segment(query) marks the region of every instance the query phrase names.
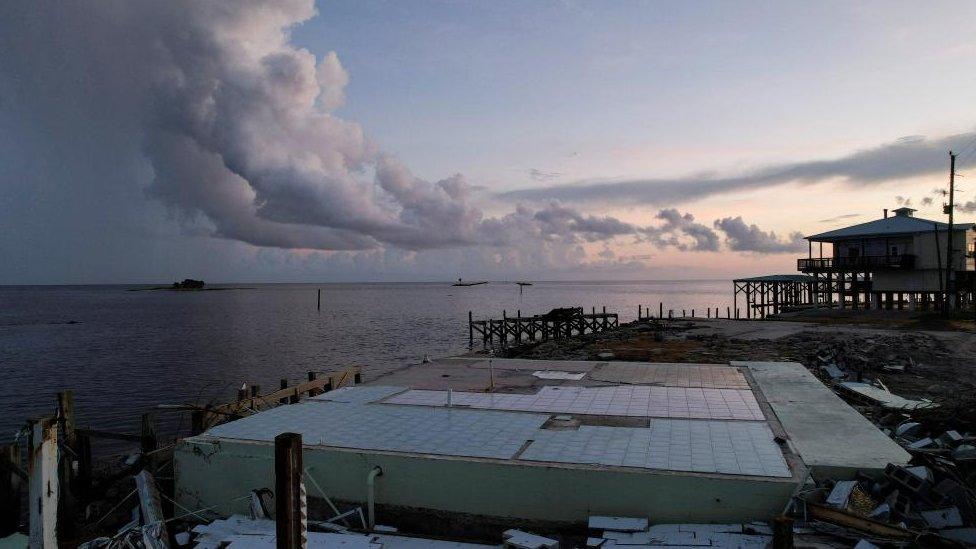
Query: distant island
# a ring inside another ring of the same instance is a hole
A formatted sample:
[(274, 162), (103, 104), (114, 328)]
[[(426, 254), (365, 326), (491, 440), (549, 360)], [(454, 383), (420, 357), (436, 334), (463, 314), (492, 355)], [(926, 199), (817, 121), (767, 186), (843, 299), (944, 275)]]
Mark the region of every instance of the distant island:
[(205, 282), (201, 280), (189, 279), (185, 279), (181, 282), (174, 282), (171, 288), (178, 290), (199, 290), (204, 288)]

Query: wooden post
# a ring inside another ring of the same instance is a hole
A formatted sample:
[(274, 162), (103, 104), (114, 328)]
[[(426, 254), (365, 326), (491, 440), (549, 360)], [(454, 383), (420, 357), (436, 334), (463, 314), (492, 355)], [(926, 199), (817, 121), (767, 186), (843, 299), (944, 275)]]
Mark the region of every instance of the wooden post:
[(306, 524), (304, 512), (304, 502), (302, 480), (303, 473), (302, 456), (302, 436), (296, 433), (283, 433), (275, 436), (275, 481), (276, 529), (277, 549), (300, 549), (306, 546)]
[(729, 319), (733, 318), (731, 316), (731, 308), (727, 306), (727, 318)]
[(29, 545), (33, 548), (58, 548), (58, 501), (60, 497), (60, 486), (58, 476), (58, 467), (59, 457), (57, 421), (53, 418), (44, 418), (29, 421), (30, 436), (28, 464), (29, 468), (29, 504), (30, 508), (29, 519), (30, 528)]
[(321, 289), (317, 289), (317, 310), (320, 311), (321, 309)]
[(148, 413), (144, 413), (141, 417), (141, 422), (140, 443), (142, 454), (149, 454), (157, 449), (157, 436), (152, 414)]
[(663, 313), (663, 302), (659, 302), (659, 318), (662, 319), (664, 318)]
[(259, 396), (260, 392), (260, 385), (255, 384), (251, 384), (253, 385), (250, 385), (250, 396), (253, 398)]
[(638, 307), (638, 319), (639, 321), (642, 317), (642, 305), (639, 304)]
[[(312, 371), (307, 371), (307, 378), (309, 382), (316, 380), (316, 372)], [(310, 397), (319, 394), (319, 390), (315, 389), (311, 389), (307, 392)]]
[[(280, 379), (280, 389), (286, 389), (288, 386), (288, 380), (283, 378), (284, 379)], [(279, 404), (287, 404), (289, 403), (289, 399), (288, 397), (284, 397), (284, 398), (279, 399)]]
[(361, 370), (357, 370), (354, 375), (354, 384), (358, 385), (363, 383), (363, 379)]
[(242, 401), (246, 399), (248, 395), (248, 390), (246, 382), (238, 389), (237, 396), (237, 401)]
[(206, 412), (203, 410), (193, 410), (191, 413), (191, 436), (194, 436), (203, 433), (205, 429), (205, 416)]
[(91, 440), (90, 436), (86, 434), (79, 434), (76, 439), (75, 450), (78, 461), (78, 469), (76, 477), (76, 487), (73, 491), (82, 498), (87, 499), (90, 495), (92, 484), (93, 458), (92, 460)]
[(21, 512), (21, 486), (24, 479), (18, 473), (21, 469), (20, 446), (15, 443), (10, 445), (0, 446), (0, 539), (8, 536), (17, 531)]
[(69, 535), (73, 534), (75, 506), (75, 500), (72, 490), (75, 470), (73, 466), (76, 440), (75, 429), (76, 424), (73, 391), (67, 390), (57, 393), (57, 402), (58, 406), (57, 419), (60, 429), (62, 443), (71, 451), (59, 459), (58, 467), (59, 485), (61, 489), (58, 514), (62, 519), (59, 524), (60, 534)]
[(785, 516), (779, 516), (774, 519), (773, 524), (773, 549), (794, 549), (793, 530), (793, 519)]

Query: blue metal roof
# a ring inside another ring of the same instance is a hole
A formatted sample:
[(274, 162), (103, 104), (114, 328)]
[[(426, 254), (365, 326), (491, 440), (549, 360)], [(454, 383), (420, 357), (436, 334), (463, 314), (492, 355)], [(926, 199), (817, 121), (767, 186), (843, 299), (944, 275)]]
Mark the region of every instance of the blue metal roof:
[[(909, 235), (921, 233), (932, 232), (936, 226), (940, 232), (948, 230), (948, 224), (936, 221), (923, 219), (907, 215), (897, 215), (805, 237), (811, 241), (835, 241), (848, 239), (881, 236)], [(973, 227), (973, 223), (954, 223), (954, 231), (968, 230)]]

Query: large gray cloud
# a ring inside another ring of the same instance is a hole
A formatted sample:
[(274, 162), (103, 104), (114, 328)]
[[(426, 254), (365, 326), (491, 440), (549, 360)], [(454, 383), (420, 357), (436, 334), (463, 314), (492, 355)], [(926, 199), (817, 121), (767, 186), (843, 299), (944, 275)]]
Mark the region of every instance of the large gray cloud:
[[(382, 257), (380, 269), (419, 250), (470, 265), (519, 265), (570, 271), (574, 265), (637, 265), (632, 261), (604, 256), (594, 264), (585, 250), (588, 244), (629, 237), (656, 247), (693, 251), (719, 251), (719, 233), (672, 208), (658, 211), (654, 225), (642, 227), (607, 215), (592, 215), (558, 201), (516, 206), (508, 213), (488, 216), (478, 207), (474, 189), (459, 173), (435, 182), (418, 178), (404, 165), (369, 140), (360, 125), (336, 116), (349, 78), (335, 52), (319, 57), (290, 43), (289, 29), (316, 15), (312, 0), (169, 1), (107, 0), (92, 3), (14, 2), (0, 3), (0, 121), (21, 129), (18, 145), (37, 149), (32, 158), (51, 158), (62, 167), (56, 181), (44, 189), (70, 205), (84, 200), (88, 209), (78, 211), (92, 224), (133, 207), (133, 195), (163, 205), (188, 235), (215, 237), (268, 248), (328, 250), (342, 257)], [(552, 180), (560, 174), (535, 170), (530, 174), (538, 180)], [(26, 189), (23, 203), (29, 204), (36, 189)], [(89, 242), (102, 241), (97, 225)], [(711, 181), (712, 187), (731, 184)]]
[(934, 139), (913, 136), (830, 160), (802, 161), (771, 166), (738, 176), (720, 177), (701, 176), (671, 179), (637, 179), (622, 181), (586, 181), (511, 191), (499, 194), (500, 198), (532, 200), (547, 200), (556, 199), (566, 202), (634, 203), (667, 205), (683, 203), (719, 194), (762, 188), (790, 183), (812, 184), (837, 178), (853, 185), (873, 185), (888, 181), (941, 172), (948, 170), (947, 150), (976, 138), (976, 131)]
[(696, 221), (691, 213), (682, 213), (673, 208), (661, 209), (654, 218), (665, 221), (662, 225), (646, 227), (642, 229), (642, 233), (656, 246), (661, 248), (671, 246), (683, 251), (719, 251), (719, 236), (710, 228)]
[(791, 232), (785, 239), (781, 239), (775, 232), (763, 230), (755, 224), (748, 224), (739, 216), (734, 218), (730, 217), (723, 218), (715, 221), (714, 226), (725, 233), (726, 237), (725, 241), (730, 250), (736, 251), (753, 252), (768, 254), (796, 252), (801, 251), (807, 248), (807, 244), (800, 232)]

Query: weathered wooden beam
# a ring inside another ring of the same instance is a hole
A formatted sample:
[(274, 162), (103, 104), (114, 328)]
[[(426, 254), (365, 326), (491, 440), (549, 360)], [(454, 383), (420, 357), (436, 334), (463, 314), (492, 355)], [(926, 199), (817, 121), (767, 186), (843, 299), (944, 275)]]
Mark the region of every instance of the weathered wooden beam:
[(149, 533), (143, 533), (142, 540), (149, 549), (166, 549), (170, 547), (169, 538), (159, 493), (156, 483), (152, 475), (148, 471), (144, 470), (135, 475), (135, 479), (143, 521)]
[(303, 519), (302, 482), (303, 469), (302, 460), (302, 436), (296, 433), (283, 433), (275, 436), (275, 473), (276, 537), (277, 549), (299, 549), (305, 547), (306, 530)]
[(100, 438), (141, 443), (142, 439), (141, 434), (120, 433), (112, 432), (89, 428), (81, 427), (76, 427), (76, 436), (84, 435), (93, 438)]
[(29, 490), (29, 518), (30, 532), (29, 541), (30, 547), (47, 548), (58, 548), (58, 503), (60, 495), (60, 487), (58, 475), (59, 452), (58, 443), (58, 424), (56, 418), (43, 418), (29, 421), (29, 453), (28, 460)]

